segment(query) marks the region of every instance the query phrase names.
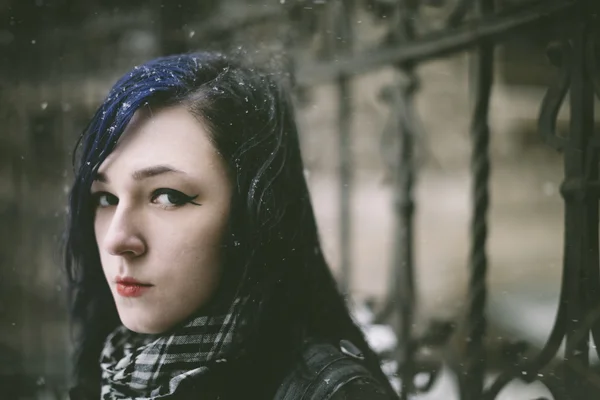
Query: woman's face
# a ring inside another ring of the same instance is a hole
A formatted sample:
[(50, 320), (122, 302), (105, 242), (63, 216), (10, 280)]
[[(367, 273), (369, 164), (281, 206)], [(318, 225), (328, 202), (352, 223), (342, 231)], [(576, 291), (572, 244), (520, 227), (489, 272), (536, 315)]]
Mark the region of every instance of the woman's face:
[(113, 295), (121, 321), (128, 329), (142, 333), (162, 333), (185, 319), (210, 300), (218, 285), (221, 267), (221, 244), (228, 220), (232, 187), (224, 162), (211, 143), (207, 129), (185, 109), (179, 107), (162, 110), (151, 115), (135, 115), (115, 149), (101, 165), (91, 189), (97, 204), (95, 218), (95, 234), (104, 273)]

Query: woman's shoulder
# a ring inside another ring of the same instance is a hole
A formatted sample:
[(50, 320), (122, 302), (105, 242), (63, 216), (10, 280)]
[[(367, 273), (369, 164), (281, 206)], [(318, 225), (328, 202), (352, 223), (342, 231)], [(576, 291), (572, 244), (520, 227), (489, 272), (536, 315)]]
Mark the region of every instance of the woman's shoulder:
[(305, 399), (324, 400), (360, 400), (365, 399), (382, 400), (390, 398), (384, 387), (371, 373), (364, 364), (364, 359), (359, 349), (347, 340), (342, 340), (338, 345), (316, 340), (308, 340), (305, 345), (301, 356), (283, 381), (276, 393), (275, 400), (301, 400)]

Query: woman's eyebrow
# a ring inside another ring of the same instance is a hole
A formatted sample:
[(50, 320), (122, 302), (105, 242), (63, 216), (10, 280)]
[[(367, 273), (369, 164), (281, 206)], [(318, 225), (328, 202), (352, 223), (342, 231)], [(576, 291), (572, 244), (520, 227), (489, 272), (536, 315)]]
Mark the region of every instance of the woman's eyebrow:
[[(170, 173), (175, 173), (184, 174), (186, 173), (173, 167), (169, 165), (156, 165), (137, 170), (132, 173), (132, 178), (137, 181), (152, 177), (163, 174)], [(98, 172), (94, 180), (100, 182), (104, 183), (108, 183), (108, 177), (104, 173)]]

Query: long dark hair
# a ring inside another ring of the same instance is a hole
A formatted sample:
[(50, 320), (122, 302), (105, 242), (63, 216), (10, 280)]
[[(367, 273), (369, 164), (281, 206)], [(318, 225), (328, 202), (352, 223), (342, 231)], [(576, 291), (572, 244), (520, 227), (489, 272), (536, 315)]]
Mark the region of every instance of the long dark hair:
[(343, 338), (353, 342), (364, 352), (369, 369), (387, 386), (376, 355), (371, 351), (362, 334), (351, 318), (322, 253), (314, 215), (304, 175), (297, 130), (290, 99), (274, 74), (261, 71), (239, 60), (216, 53), (196, 53), (163, 57), (134, 68), (116, 83), (80, 138), (74, 156), (75, 180), (71, 192), (66, 248), (66, 266), (70, 289), (72, 318), (77, 330), (75, 366), (76, 383), (84, 382), (99, 390), (99, 375), (98, 357), (106, 336), (120, 323), (116, 309), (103, 275), (93, 229), (94, 212), (90, 196), (90, 187), (98, 167), (111, 152), (136, 110), (147, 107), (153, 110), (176, 105), (184, 107), (208, 126), (214, 146), (226, 162), (235, 188), (231, 204), (230, 227), (223, 246), (226, 259), (219, 299), (212, 307), (223, 309), (233, 294), (247, 299), (243, 312), (238, 344), (238, 361), (229, 364), (227, 373), (240, 372), (237, 386), (249, 398), (272, 396), (277, 384), (298, 354), (306, 338), (315, 338), (337, 344)]

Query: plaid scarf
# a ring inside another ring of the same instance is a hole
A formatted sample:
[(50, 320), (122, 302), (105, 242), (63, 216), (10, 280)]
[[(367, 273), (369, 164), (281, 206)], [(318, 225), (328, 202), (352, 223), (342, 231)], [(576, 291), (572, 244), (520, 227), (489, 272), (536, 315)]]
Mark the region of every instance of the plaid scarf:
[(140, 400), (171, 399), (181, 383), (207, 374), (213, 363), (225, 362), (231, 345), (236, 324), (233, 311), (239, 302), (235, 301), (229, 313), (219, 316), (197, 316), (168, 336), (136, 334), (121, 325), (107, 337), (100, 359), (102, 388), (101, 393), (101, 400), (133, 399)]

